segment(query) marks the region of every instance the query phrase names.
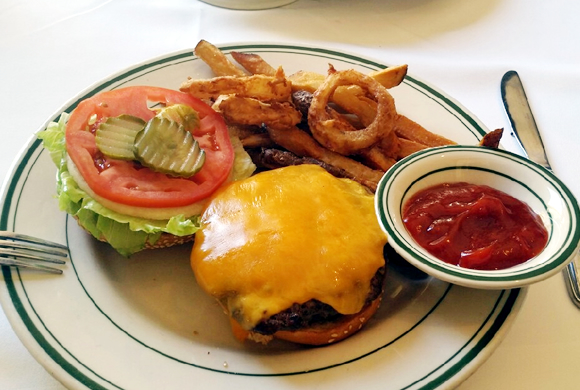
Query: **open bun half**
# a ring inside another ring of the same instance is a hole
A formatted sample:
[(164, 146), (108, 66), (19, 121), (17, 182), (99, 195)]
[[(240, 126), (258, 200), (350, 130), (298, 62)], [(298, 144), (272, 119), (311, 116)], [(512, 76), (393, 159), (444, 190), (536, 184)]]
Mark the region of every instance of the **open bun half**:
[(238, 322), (232, 319), (230, 321), (234, 336), (240, 341), (249, 340), (265, 344), (275, 338), (300, 344), (316, 346), (328, 345), (342, 340), (351, 336), (363, 328), (363, 327), (376, 312), (380, 305), (383, 297), (378, 297), (359, 312), (355, 314), (341, 317), (338, 321), (294, 331), (278, 331), (272, 335), (264, 335), (242, 329)]

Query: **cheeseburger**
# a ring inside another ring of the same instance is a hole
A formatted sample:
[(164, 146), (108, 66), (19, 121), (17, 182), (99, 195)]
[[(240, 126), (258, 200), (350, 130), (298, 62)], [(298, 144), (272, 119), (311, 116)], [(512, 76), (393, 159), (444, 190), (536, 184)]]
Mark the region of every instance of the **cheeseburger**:
[(387, 239), (380, 228), (374, 212), (373, 195), (359, 184), (348, 179), (338, 179), (316, 165), (297, 165), (259, 173), (249, 178), (232, 183), (216, 192), (201, 216), (201, 227), (196, 236), (191, 256), (191, 264), (198, 283), (204, 291), (216, 298), (229, 316), (235, 336), (241, 340), (248, 339), (264, 343), (276, 338), (303, 344), (323, 345), (339, 341), (357, 332), (377, 310), (382, 294), (385, 276), (385, 261), (382, 252)]

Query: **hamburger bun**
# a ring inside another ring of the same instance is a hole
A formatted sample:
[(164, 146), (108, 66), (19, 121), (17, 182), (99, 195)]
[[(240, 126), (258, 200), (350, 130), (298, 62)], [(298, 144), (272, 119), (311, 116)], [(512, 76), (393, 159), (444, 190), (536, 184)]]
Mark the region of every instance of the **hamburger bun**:
[[(193, 234), (182, 236), (174, 235), (169, 233), (162, 232), (158, 239), (153, 242), (147, 240), (143, 249), (145, 250), (156, 249), (168, 248), (173, 246), (180, 245), (190, 242), (194, 241), (195, 237), (195, 234)], [(74, 216), (75, 219), (80, 227), (89, 234), (91, 233), (82, 223), (78, 217)], [(100, 242), (108, 243), (107, 239), (103, 235), (96, 237)]]
[(230, 320), (234, 336), (240, 341), (249, 340), (264, 344), (275, 338), (295, 343), (307, 345), (318, 346), (326, 345), (338, 342), (349, 337), (359, 331), (377, 311), (383, 298), (378, 297), (357, 314), (344, 316), (339, 320), (293, 331), (278, 331), (269, 337), (259, 333), (245, 330), (233, 319)]

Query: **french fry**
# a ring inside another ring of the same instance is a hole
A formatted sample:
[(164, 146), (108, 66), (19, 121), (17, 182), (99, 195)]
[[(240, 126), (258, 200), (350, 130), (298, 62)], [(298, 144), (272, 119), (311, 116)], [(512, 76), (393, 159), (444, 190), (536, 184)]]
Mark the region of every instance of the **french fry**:
[(293, 92), (301, 90), (304, 90), (313, 94), (318, 88), (325, 80), (325, 76), (321, 74), (313, 72), (301, 70), (293, 74), (288, 77), (292, 84), (292, 88)]
[(287, 129), (277, 129), (268, 127), (268, 132), (272, 140), (277, 144), (297, 155), (301, 157), (311, 157), (317, 159), (347, 172), (350, 178), (366, 186), (374, 191), (377, 187), (379, 181), (383, 175), (382, 171), (373, 169), (352, 159), (335, 152), (330, 151), (322, 146), (313, 138), (305, 132), (295, 127)]
[(374, 147), (380, 149), (383, 154), (387, 157), (393, 159), (397, 159), (399, 153), (400, 145), (400, 140), (397, 136), (394, 131), (391, 131), (386, 137), (382, 139), (380, 145)]
[(500, 143), (500, 140), (503, 134), (503, 128), (499, 128), (488, 133), (483, 137), (478, 146), (482, 146), (492, 148), (498, 148)]
[(404, 65), (393, 66), (381, 70), (375, 71), (370, 72), (368, 75), (373, 78), (388, 89), (392, 88), (399, 85), (404, 79), (407, 73), (408, 65), (404, 64)]
[[(301, 90), (305, 90), (312, 93), (318, 89), (327, 76), (314, 72), (301, 70), (289, 76), (289, 78), (292, 82), (293, 86), (293, 91)], [(407, 73), (407, 65), (396, 66), (390, 67), (377, 71), (370, 72), (369, 75), (381, 84), (388, 89), (392, 88), (400, 84), (404, 79)]]
[(270, 76), (274, 76), (276, 73), (276, 69), (263, 59), (260, 55), (252, 53), (245, 53), (233, 51), (229, 54), (231, 54), (232, 58), (251, 74), (261, 74)]
[(257, 99), (232, 95), (221, 95), (212, 107), (217, 107), (217, 109), (228, 122), (245, 125), (252, 125), (259, 126), (262, 124), (279, 128), (284, 128), (293, 126), (301, 122), (303, 116), (294, 107), (290, 102), (263, 102)]
[(201, 40), (196, 46), (193, 52), (210, 67), (216, 76), (246, 76), (247, 74), (230, 61), (223, 53), (220, 49), (207, 41)]
[(430, 147), (457, 144), (454, 142), (444, 137), (429, 131), (422, 126), (415, 122), (405, 116), (399, 114), (396, 121), (394, 130), (398, 137), (413, 141)]
[(421, 144), (417, 142), (402, 138), (399, 138), (399, 147), (397, 155), (397, 159), (401, 159), (410, 155), (418, 151), (428, 148), (428, 146)]
[(273, 142), (268, 133), (256, 133), (243, 138), (241, 138), (241, 142), (244, 148), (260, 148), (265, 147), (263, 148), (273, 147), (277, 145)]
[(244, 97), (252, 97), (260, 100), (269, 101), (288, 101), (291, 96), (291, 86), (284, 74), (283, 70), (279, 68), (274, 76), (257, 75), (238, 77), (240, 76), (222, 76), (204, 80), (188, 79), (181, 85), (180, 90), (186, 92), (201, 99), (210, 99), (215, 100), (221, 95), (228, 95), (233, 94)]
[[(189, 79), (182, 84), (180, 90), (202, 99), (214, 101), (213, 107), (227, 120), (231, 134), (237, 136), (252, 155), (261, 154), (265, 162), (262, 167), (269, 169), (299, 163), (313, 163), (323, 166), (337, 177), (347, 177), (360, 183), (374, 191), (383, 173), (400, 159), (425, 148), (454, 144), (451, 140), (431, 132), (412, 120), (392, 109), (392, 119), (381, 121), (381, 138), (366, 149), (356, 149), (357, 156), (348, 156), (333, 151), (321, 145), (310, 133), (313, 128), (303, 130), (301, 126), (314, 126), (318, 123), (309, 114), (314, 94), (327, 79), (327, 75), (303, 70), (286, 77), (281, 67), (276, 69), (258, 54), (234, 51), (230, 53), (234, 61), (230, 61), (219, 49), (203, 39), (196, 47), (195, 54), (211, 67), (216, 77), (204, 80)], [(327, 99), (325, 108), (318, 108), (326, 113), (332, 122), (345, 132), (367, 128), (375, 122), (377, 115), (377, 103), (361, 79), (349, 80), (350, 85), (338, 85)], [(408, 65), (399, 65), (367, 73), (386, 89), (400, 85), (406, 77)], [(495, 146), (502, 132), (496, 131), (485, 137), (481, 144)]]
[(361, 156), (363, 158), (365, 165), (378, 170), (385, 172), (390, 168), (396, 163), (396, 159), (388, 156), (378, 147), (374, 147), (362, 153)]

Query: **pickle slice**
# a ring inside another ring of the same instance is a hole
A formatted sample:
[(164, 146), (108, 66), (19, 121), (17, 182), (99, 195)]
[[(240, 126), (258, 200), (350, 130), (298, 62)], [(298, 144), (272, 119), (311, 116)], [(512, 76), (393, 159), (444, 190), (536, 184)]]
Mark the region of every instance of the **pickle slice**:
[(136, 135), (145, 127), (146, 122), (140, 118), (129, 115), (120, 115), (120, 116), (107, 118), (104, 122), (100, 123), (96, 131), (95, 138), (96, 144), (98, 148), (104, 155), (114, 159), (129, 160), (135, 160), (134, 145)]
[(135, 158), (143, 165), (153, 170), (174, 176), (185, 177), (191, 177), (201, 169), (205, 161), (205, 152), (200, 147), (198, 143), (189, 132), (185, 130), (183, 126), (178, 123), (168, 119), (162, 118), (156, 116), (148, 122), (143, 130), (139, 132), (135, 138), (134, 149)]
[(184, 129), (189, 132), (192, 132), (199, 127), (200, 120), (198, 112), (189, 106), (184, 104), (174, 104), (157, 110), (156, 116), (162, 118), (168, 119), (173, 121), (184, 126)]

